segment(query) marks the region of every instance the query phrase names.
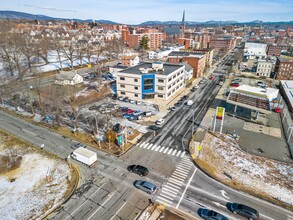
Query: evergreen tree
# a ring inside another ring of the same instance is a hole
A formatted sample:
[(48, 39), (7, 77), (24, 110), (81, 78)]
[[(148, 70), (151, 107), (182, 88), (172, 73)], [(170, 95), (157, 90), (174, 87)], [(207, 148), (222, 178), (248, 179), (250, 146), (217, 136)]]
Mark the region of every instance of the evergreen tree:
[(143, 50), (148, 50), (149, 48), (148, 44), (149, 40), (148, 36), (144, 35), (141, 40), (140, 43), (139, 48)]

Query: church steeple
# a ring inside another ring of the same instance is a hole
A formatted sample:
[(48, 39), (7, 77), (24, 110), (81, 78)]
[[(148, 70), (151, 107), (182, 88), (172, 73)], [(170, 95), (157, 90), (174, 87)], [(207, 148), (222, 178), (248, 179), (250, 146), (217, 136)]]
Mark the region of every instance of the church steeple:
[(182, 30), (181, 37), (184, 38), (185, 38), (185, 10), (183, 11), (182, 24)]

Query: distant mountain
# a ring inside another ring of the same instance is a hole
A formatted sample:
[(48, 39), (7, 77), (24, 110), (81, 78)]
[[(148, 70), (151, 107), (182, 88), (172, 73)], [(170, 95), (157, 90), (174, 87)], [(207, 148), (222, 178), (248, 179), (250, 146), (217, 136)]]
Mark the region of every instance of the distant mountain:
[[(220, 25), (236, 24), (239, 22), (235, 21), (208, 21), (204, 22), (190, 21), (186, 21), (185, 24), (188, 25), (217, 25), (222, 24)], [(163, 21), (165, 22), (157, 21), (146, 21), (148, 22), (144, 22), (138, 25), (143, 26), (149, 26), (166, 25), (180, 25), (183, 23), (180, 21)]]
[[(53, 21), (60, 20), (72, 20), (80, 22), (92, 22), (93, 20), (94, 19), (87, 19), (85, 20), (73, 18), (56, 18), (43, 15), (36, 15), (22, 12), (14, 11), (1, 11), (0, 9), (0, 19), (19, 19), (38, 20), (55, 20)], [(95, 20), (97, 23), (106, 24), (118, 24), (114, 22), (107, 20)]]

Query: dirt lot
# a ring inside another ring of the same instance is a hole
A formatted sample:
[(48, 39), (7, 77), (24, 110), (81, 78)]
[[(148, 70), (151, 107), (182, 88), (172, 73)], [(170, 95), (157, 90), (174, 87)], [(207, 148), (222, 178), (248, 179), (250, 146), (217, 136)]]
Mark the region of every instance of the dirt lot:
[(237, 142), (231, 137), (207, 132), (201, 144), (201, 150), (199, 156), (194, 160), (204, 171), (208, 173), (216, 179), (232, 187), (269, 200), (287, 207), (293, 209), (293, 165), (288, 163), (281, 162), (250, 154), (242, 151)]
[(0, 131), (0, 210), (1, 219), (32, 219), (41, 218), (53, 210), (63, 202), (65, 197), (69, 195), (75, 185), (72, 179), (76, 180), (74, 173), (63, 159), (58, 158), (43, 151), (27, 144), (19, 140), (12, 136)]

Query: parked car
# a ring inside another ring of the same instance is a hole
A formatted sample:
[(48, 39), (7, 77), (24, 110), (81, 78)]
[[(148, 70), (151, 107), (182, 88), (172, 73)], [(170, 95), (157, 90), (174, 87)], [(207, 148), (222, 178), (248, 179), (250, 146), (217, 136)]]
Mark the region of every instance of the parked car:
[(189, 106), (193, 105), (193, 101), (192, 100), (188, 100), (186, 103), (187, 106)]
[(239, 87), (241, 85), (239, 83), (233, 82), (230, 84), (232, 87)]
[(209, 79), (212, 80), (215, 78), (212, 76), (210, 76)]
[(132, 114), (123, 114), (123, 118), (127, 119), (131, 121), (133, 120), (137, 120), (138, 118), (138, 117)]
[(121, 96), (119, 96), (118, 99), (119, 101), (123, 101), (124, 98)]
[(232, 212), (235, 214), (237, 214), (246, 218), (250, 220), (257, 220), (259, 219), (259, 215), (258, 211), (248, 206), (241, 204), (236, 203), (232, 203), (231, 208)]
[(92, 110), (98, 110), (100, 108), (97, 106), (91, 106), (87, 109)]
[(217, 84), (221, 86), (223, 85), (223, 82), (221, 81)]
[(134, 182), (134, 186), (138, 189), (142, 189), (140, 190), (147, 192), (149, 194), (154, 194), (156, 192), (157, 188), (155, 185), (147, 181), (137, 180)]
[(125, 111), (125, 114), (133, 114), (135, 111), (136, 110), (128, 109)]
[(242, 82), (242, 79), (238, 78), (237, 78), (232, 81), (236, 82)]
[(206, 220), (228, 220), (228, 218), (219, 213), (215, 211), (202, 208), (199, 208), (198, 213), (198, 215), (202, 218)]
[(190, 97), (187, 95), (185, 95), (182, 97), (184, 101), (185, 100), (186, 100)]
[(165, 121), (165, 119), (161, 118), (162, 119), (158, 119), (156, 122), (157, 125), (162, 125)]
[(121, 124), (117, 123), (113, 126), (113, 131), (117, 133), (120, 133), (122, 131), (123, 127)]
[(139, 165), (130, 165), (130, 167), (129, 165), (127, 169), (130, 173), (131, 172), (138, 174), (140, 176), (147, 176), (149, 172), (147, 168), (143, 166)]
[(170, 110), (173, 111), (177, 110), (179, 108), (177, 106), (173, 106), (173, 108), (172, 106)]
[(122, 112), (126, 112), (128, 109), (128, 107), (120, 107), (120, 109)]
[(129, 98), (127, 97), (126, 97), (122, 100), (125, 102), (129, 102)]
[(143, 103), (141, 101), (137, 100), (136, 103), (137, 105), (141, 105)]
[(151, 125), (147, 127), (149, 128), (148, 129), (155, 131), (160, 131), (162, 128), (155, 125)]
[(132, 113), (135, 115), (141, 115), (142, 113), (142, 111), (140, 110), (136, 110)]
[(152, 112), (151, 111), (150, 111), (143, 112), (143, 115), (146, 116), (151, 116), (152, 114)]
[(134, 99), (130, 99), (129, 102), (133, 104), (135, 103), (135, 100)]

